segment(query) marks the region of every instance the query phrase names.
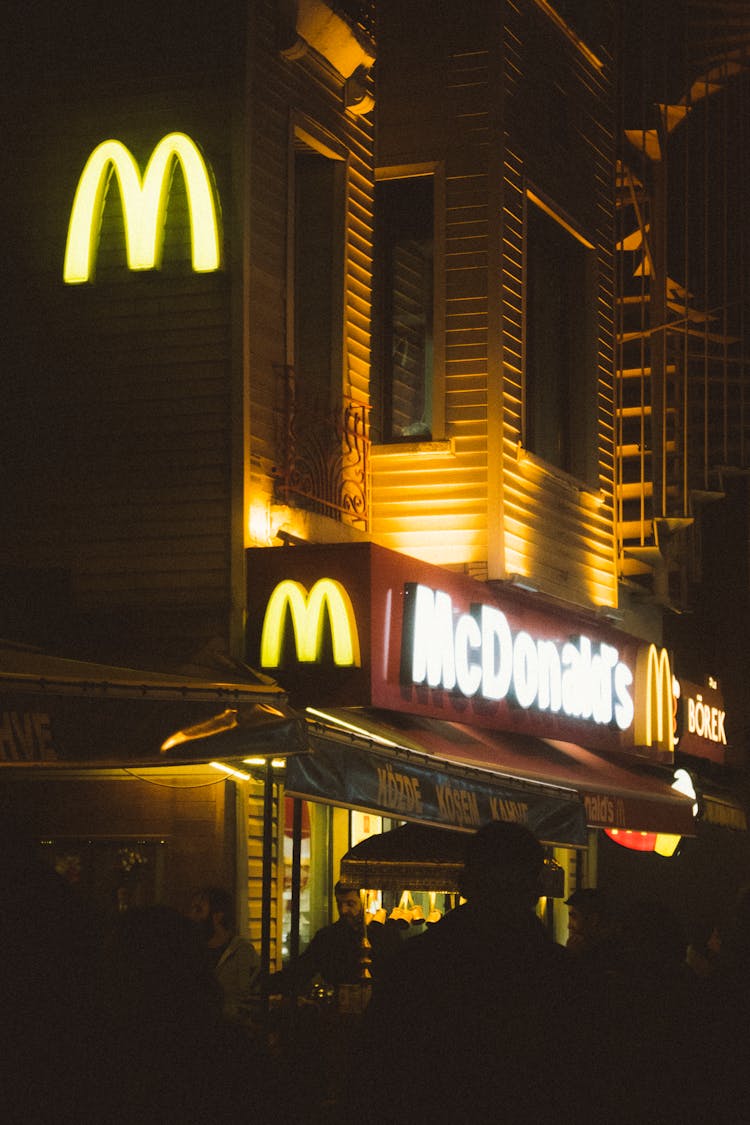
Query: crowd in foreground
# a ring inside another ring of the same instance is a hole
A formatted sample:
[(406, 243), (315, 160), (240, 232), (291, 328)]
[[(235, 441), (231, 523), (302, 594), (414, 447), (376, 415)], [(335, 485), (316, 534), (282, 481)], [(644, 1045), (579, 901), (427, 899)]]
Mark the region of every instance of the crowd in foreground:
[[(197, 895), (188, 917), (164, 906), (126, 910), (103, 934), (67, 884), (25, 852), (6, 858), (0, 936), (3, 953), (3, 1119), (9, 1123), (141, 1125), (319, 1122), (410, 1122), (416, 1117), (439, 1123), (509, 1122), (518, 1125), (600, 1122), (711, 1123), (734, 1125), (747, 1119), (750, 1087), (750, 893), (741, 895), (727, 931), (688, 953), (680, 928), (663, 904), (631, 903), (626, 916), (615, 920), (601, 891), (581, 889), (569, 898), (570, 936), (566, 948), (553, 942), (535, 914), (544, 852), (534, 837), (520, 826), (493, 823), (480, 830), (470, 842), (461, 891), (465, 902), (419, 936), (389, 948), (378, 964), (365, 1013), (338, 1019), (330, 1006), (308, 1007), (309, 1017), (280, 1037), (264, 1017), (266, 1006), (236, 1007), (230, 984), (234, 972), (250, 973), (258, 997), (257, 956), (231, 929), (228, 903)], [(347, 974), (357, 972), (362, 921), (358, 895), (339, 887), (342, 916), (306, 959), (308, 971), (324, 946), (349, 959)], [(270, 990), (289, 988), (289, 977), (272, 980)]]

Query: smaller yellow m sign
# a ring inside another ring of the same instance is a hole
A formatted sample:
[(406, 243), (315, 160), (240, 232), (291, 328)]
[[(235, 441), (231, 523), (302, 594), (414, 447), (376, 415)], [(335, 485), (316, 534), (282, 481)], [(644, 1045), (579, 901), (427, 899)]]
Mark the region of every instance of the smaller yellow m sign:
[(637, 656), (634, 734), (636, 745), (656, 748), (670, 755), (674, 753), (674, 701), (672, 683), (672, 674), (667, 649), (657, 649), (654, 643), (640, 648)]
[(297, 660), (302, 663), (319, 663), (322, 655), (325, 619), (329, 622), (334, 663), (341, 667), (360, 667), (360, 648), (353, 606), (347, 592), (341, 583), (329, 578), (322, 578), (315, 582), (309, 592), (300, 582), (285, 580), (275, 586), (267, 605), (262, 629), (260, 663), (263, 668), (278, 668), (282, 661), (283, 643), (287, 612), (291, 617), (295, 642)]
[(172, 133), (162, 138), (153, 150), (142, 179), (137, 163), (128, 148), (117, 140), (105, 140), (91, 153), (78, 182), (70, 218), (63, 270), (64, 281), (69, 284), (82, 284), (92, 279), (103, 210), (112, 176), (117, 180), (122, 201), (128, 266), (132, 270), (152, 270), (160, 264), (167, 207), (175, 164), (181, 165), (185, 183), (190, 217), (193, 271), (210, 272), (220, 268), (220, 250), (217, 212), (209, 173), (202, 156), (194, 142), (183, 133)]

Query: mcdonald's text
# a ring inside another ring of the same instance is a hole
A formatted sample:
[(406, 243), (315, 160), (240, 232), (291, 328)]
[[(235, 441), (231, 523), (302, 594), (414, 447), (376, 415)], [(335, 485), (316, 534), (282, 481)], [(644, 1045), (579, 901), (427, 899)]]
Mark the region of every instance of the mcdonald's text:
[(536, 639), (523, 630), (513, 632), (503, 611), (490, 604), (472, 605), (470, 613), (455, 613), (450, 594), (418, 584), (407, 584), (401, 674), (405, 682), (495, 701), (511, 698), (524, 709), (533, 708), (606, 725), (613, 723), (624, 732), (633, 722), (634, 704), (630, 689), (634, 677), (614, 646), (604, 643), (595, 644), (584, 634), (573, 640)]

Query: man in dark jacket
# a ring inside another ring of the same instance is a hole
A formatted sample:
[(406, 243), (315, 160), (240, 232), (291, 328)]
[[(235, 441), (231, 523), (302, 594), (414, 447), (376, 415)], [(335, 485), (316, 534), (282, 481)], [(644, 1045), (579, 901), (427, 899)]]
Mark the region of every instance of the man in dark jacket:
[[(461, 891), (467, 901), (424, 934), (406, 943), (385, 981), (376, 984), (358, 1048), (353, 1089), (372, 1089), (373, 1079), (386, 1094), (391, 1116), (412, 1111), (432, 1123), (499, 1121), (538, 1125), (566, 1120), (576, 1092), (569, 1082), (571, 1061), (576, 1074), (577, 1021), (568, 980), (566, 951), (551, 942), (535, 912), (544, 860), (543, 849), (531, 832), (520, 825), (493, 822), (480, 829), (469, 843)], [(373, 1122), (385, 1106), (371, 1109), (365, 1098), (358, 1119)]]
[(338, 881), (334, 890), (339, 918), (336, 922), (322, 928), (314, 936), (305, 952), (282, 972), (272, 978), (271, 991), (304, 993), (313, 980), (319, 977), (324, 984), (336, 989), (343, 985), (361, 984), (364, 968), (376, 979), (383, 964), (400, 946), (400, 939), (396, 925), (373, 923), (367, 927), (369, 947), (362, 945), (365, 931), (363, 910), (359, 888)]
[(369, 999), (371, 982), (365, 971), (377, 980), (385, 962), (401, 944), (397, 922), (368, 924), (365, 944), (365, 921), (359, 888), (338, 881), (334, 889), (339, 917), (336, 922), (324, 927), (316, 933), (305, 952), (281, 972), (273, 975), (270, 982), (270, 993), (304, 997), (315, 980), (321, 983), (323, 1004), (306, 1004), (294, 1010), (284, 1046), (286, 1072), (294, 1074), (294, 1082), (285, 1087), (284, 1120), (333, 1121), (334, 1108), (343, 1112), (348, 1103), (344, 1085), (349, 1066), (352, 1025)]

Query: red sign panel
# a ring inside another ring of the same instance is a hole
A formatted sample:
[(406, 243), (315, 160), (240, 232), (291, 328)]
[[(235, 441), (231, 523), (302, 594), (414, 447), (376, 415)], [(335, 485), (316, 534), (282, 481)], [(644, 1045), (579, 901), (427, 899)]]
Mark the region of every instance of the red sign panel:
[[(546, 605), (528, 593), (471, 579), (368, 543), (248, 550), (249, 629), (247, 659), (266, 669), (288, 689), (297, 705), (368, 705), (475, 725), (582, 743), (593, 749), (633, 752), (640, 641), (589, 616)], [(357, 652), (359, 662), (342, 666), (334, 656), (337, 649)], [(642, 756), (667, 759), (672, 756), (655, 747), (637, 749)], [(336, 630), (356, 629), (357, 636), (337, 645)], [(345, 604), (353, 610), (347, 625)]]
[(680, 689), (676, 704), (677, 744), (681, 753), (714, 761), (724, 764), (727, 746), (726, 714), (722, 694), (718, 688), (710, 684), (702, 686), (680, 679)]

